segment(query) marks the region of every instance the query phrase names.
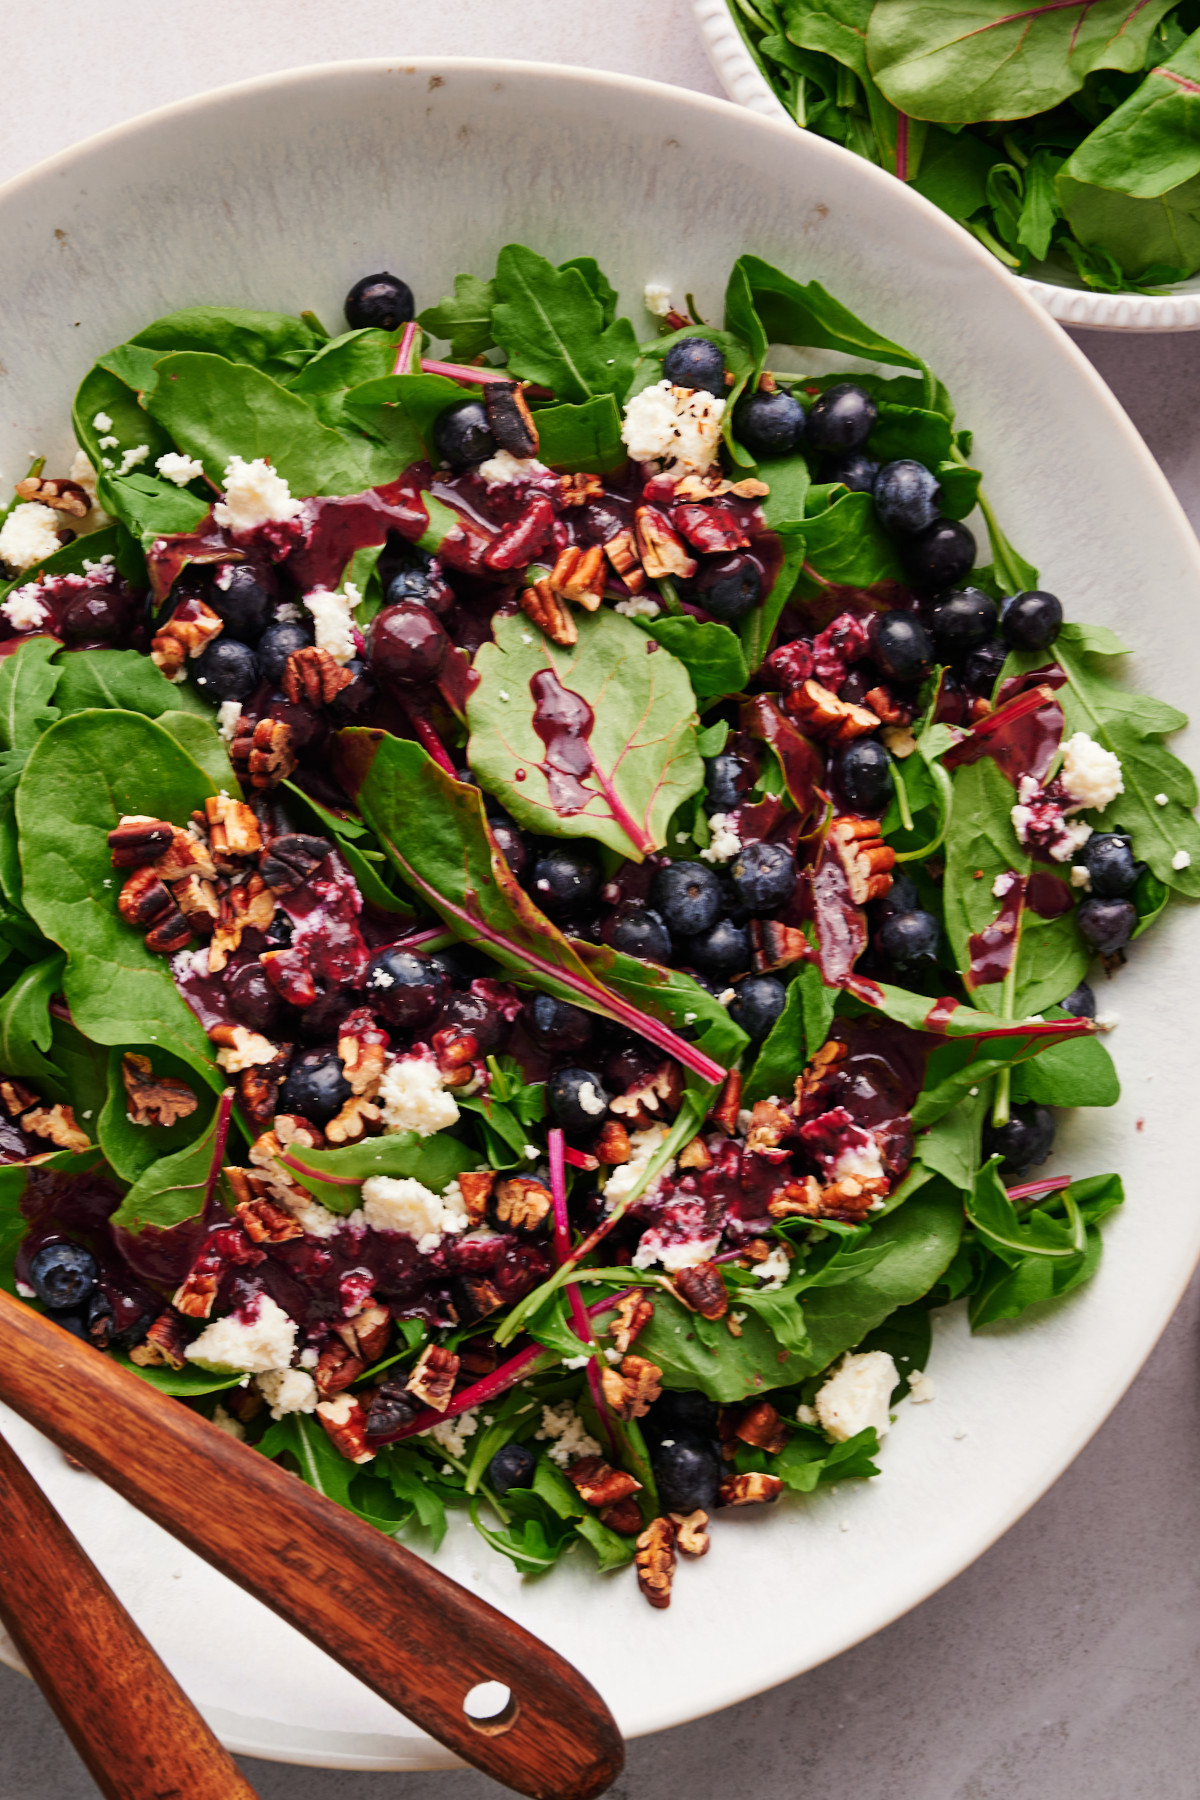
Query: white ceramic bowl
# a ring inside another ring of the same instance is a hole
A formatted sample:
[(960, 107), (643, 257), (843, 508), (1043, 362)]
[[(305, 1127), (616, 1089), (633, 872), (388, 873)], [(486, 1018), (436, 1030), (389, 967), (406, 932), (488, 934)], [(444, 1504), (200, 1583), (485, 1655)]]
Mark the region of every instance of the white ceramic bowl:
[[(12, 478), (36, 445), (56, 468), (68, 451), (71, 391), (91, 358), (166, 309), (202, 300), (316, 312), (334, 326), (349, 283), (382, 265), (402, 272), (426, 305), (463, 269), (488, 274), (501, 244), (518, 237), (554, 256), (596, 253), (636, 314), (644, 282), (663, 281), (716, 317), (730, 263), (745, 248), (825, 284), (872, 323), (931, 360), (952, 389), (1009, 532), (1076, 616), (1104, 621), (1137, 642), (1137, 680), (1185, 707), (1200, 690), (1195, 624), (1200, 552), (1168, 485), (1105, 385), (1021, 286), (939, 211), (860, 159), (726, 102), (631, 79), (534, 65), (393, 60), (292, 72), (182, 103), (94, 139), (0, 190), (1, 468)], [(903, 1414), (884, 1450), (880, 1480), (719, 1520), (708, 1559), (681, 1569), (669, 1612), (648, 1609), (629, 1575), (597, 1580), (583, 1551), (547, 1579), (526, 1584), (466, 1527), (453, 1530), (438, 1562), (569, 1655), (601, 1689), (630, 1736), (682, 1722), (794, 1675), (874, 1632), (959, 1572), (1040, 1496), (1101, 1423), (1154, 1344), (1200, 1252), (1200, 1210), (1176, 1131), (1193, 1110), (1193, 1021), (1200, 1009), (1200, 966), (1190, 917), (1179, 911), (1136, 950), (1115, 991), (1124, 1018), (1114, 1042), (1129, 1098), (1064, 1130), (1058, 1167), (1125, 1170), (1132, 1203), (1105, 1226), (1106, 1257), (1097, 1281), (1056, 1313), (970, 1342), (957, 1313), (940, 1320), (932, 1363), (938, 1399)], [(407, 1768), (444, 1765), (447, 1755), (274, 1618), (9, 1416), (3, 1426), (179, 1678), (232, 1746), (249, 1754), (342, 1767)]]
[[(1191, 331), (1200, 328), (1200, 273), (1158, 294), (1104, 294), (1087, 289), (1081, 284), (1021, 277), (1022, 283), (1050, 315), (1065, 325), (1077, 328), (1147, 332)], [(765, 117), (787, 122), (795, 129), (795, 122), (777, 97), (750, 52), (735, 20), (733, 0), (693, 0), (693, 11), (713, 68), (731, 98)]]

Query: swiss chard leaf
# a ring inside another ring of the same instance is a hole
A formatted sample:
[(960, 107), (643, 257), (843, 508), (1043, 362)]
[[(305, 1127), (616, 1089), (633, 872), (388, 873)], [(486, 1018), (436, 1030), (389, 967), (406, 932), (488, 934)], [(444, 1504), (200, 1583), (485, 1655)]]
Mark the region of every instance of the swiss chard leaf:
[(1196, 129), (1200, 99), (1200, 32), (1195, 32), (1168, 59), (1152, 68), (1129, 98), (1100, 121), (1064, 164), (1064, 173), (1073, 180), (1141, 199), (1154, 199), (1200, 175), (1200, 135)]
[(112, 1225), (136, 1235), (148, 1227), (164, 1231), (201, 1215), (214, 1179), (214, 1160), (220, 1156), (219, 1132), (222, 1109), (218, 1101), (208, 1114), (203, 1131), (181, 1149), (152, 1161), (129, 1189), (111, 1220)]
[(408, 1130), (367, 1139), (334, 1149), (314, 1150), (293, 1147), (285, 1148), (280, 1159), (287, 1174), (333, 1212), (348, 1214), (361, 1204), (361, 1184), (372, 1176), (411, 1177), (438, 1194), (463, 1171), (481, 1166), (478, 1152), (443, 1131), (423, 1138)]
[(496, 298), (492, 314), (492, 330), (497, 344), (507, 353), (508, 367), (515, 376), (549, 387), (560, 401), (583, 402), (603, 393), (623, 397), (629, 388), (637, 355), (637, 342), (631, 322), (621, 317), (605, 324), (605, 307), (580, 267), (557, 268), (525, 246), (510, 244), (500, 251), (494, 283)]

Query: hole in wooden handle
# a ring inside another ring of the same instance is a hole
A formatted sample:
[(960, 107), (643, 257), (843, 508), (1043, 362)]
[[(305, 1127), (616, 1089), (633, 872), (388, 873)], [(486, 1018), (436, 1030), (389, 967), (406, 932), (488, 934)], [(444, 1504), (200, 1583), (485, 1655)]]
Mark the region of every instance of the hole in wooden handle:
[(519, 1711), (519, 1703), (506, 1684), (494, 1681), (485, 1681), (472, 1688), (463, 1699), (463, 1711), (473, 1729), (484, 1735), (498, 1736), (508, 1731), (516, 1721)]

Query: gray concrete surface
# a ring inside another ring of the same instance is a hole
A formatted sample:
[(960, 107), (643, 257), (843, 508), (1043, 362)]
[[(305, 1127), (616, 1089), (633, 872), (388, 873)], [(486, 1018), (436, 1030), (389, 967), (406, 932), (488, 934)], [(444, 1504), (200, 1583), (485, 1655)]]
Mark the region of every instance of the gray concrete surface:
[[(613, 1800), (728, 1800), (729, 1796), (874, 1800), (1191, 1800), (1200, 1796), (1200, 1371), (1198, 1278), (1139, 1379), (1090, 1446), (1039, 1505), (957, 1581), (887, 1630), (811, 1674), (695, 1725), (635, 1742)], [(520, 0), (432, 0), (256, 0), (255, 6), (108, 0), (102, 9), (64, 0), (48, 40), (45, 22), (10, 0), (0, 0), (7, 77), (0, 117), (0, 179), (86, 134), (184, 94), (278, 67), (396, 50), (531, 57), (626, 70), (716, 93), (684, 0), (611, 0), (585, 9)], [(1193, 524), (1200, 527), (1200, 338), (1080, 334), (1078, 341), (1123, 402), (1172, 482)], [(97, 1793), (32, 1684), (0, 1668), (0, 1800), (91, 1800)], [(502, 1790), (473, 1772), (377, 1776), (296, 1769), (246, 1760), (244, 1767), (264, 1800), (477, 1800)]]

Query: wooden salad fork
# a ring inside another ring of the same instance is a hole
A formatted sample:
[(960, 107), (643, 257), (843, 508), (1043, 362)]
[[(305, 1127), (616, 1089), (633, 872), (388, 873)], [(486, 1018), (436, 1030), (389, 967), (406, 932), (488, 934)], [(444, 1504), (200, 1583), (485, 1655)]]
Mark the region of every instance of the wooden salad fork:
[[(624, 1764), (623, 1742), (610, 1712), (591, 1684), (547, 1645), (390, 1538), (327, 1500), (293, 1476), (10, 1296), (0, 1291), (0, 1399), (184, 1544), (271, 1608), (412, 1721), (496, 1780), (536, 1800), (588, 1800), (607, 1789)], [(511, 1697), (491, 1718), (473, 1719), (463, 1708), (469, 1692), (484, 1683), (502, 1683)], [(230, 1800), (252, 1793), (243, 1785), (225, 1789)]]
[(0, 1618), (106, 1800), (255, 1800), (255, 1793), (5, 1440), (0, 1440)]

